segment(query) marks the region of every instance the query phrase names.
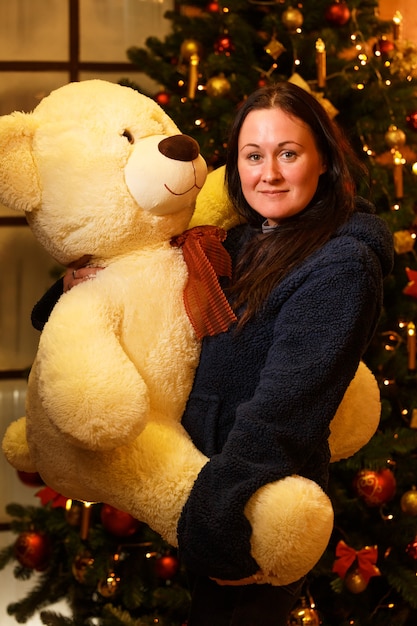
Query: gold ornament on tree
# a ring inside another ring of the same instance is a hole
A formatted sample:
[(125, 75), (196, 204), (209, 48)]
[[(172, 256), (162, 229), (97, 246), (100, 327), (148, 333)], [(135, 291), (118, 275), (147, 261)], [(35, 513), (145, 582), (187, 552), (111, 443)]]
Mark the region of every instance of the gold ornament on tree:
[(188, 64), (188, 85), (187, 94), (190, 99), (194, 99), (198, 83), (198, 70), (199, 64), (202, 54), (202, 47), (199, 41), (192, 39), (186, 39), (182, 44), (180, 50), (180, 54), (183, 61)]
[(389, 126), (388, 130), (385, 134), (385, 140), (393, 156), (393, 176), (395, 192), (395, 197), (398, 199), (402, 199), (404, 194), (403, 189), (403, 167), (406, 162), (400, 150), (400, 148), (404, 146), (406, 142), (406, 136), (404, 132), (395, 125), (393, 124)]
[(290, 614), (288, 621), (288, 626), (320, 626), (320, 621), (319, 616), (316, 610), (310, 606), (308, 606), (304, 596), (301, 600), (301, 605), (293, 609)]
[(303, 23), (303, 15), (299, 9), (290, 6), (284, 11), (282, 15), (281, 20), (283, 24), (290, 33), (296, 33), (301, 27)]
[(112, 598), (116, 595), (119, 590), (120, 584), (120, 577), (117, 576), (115, 572), (109, 572), (105, 579), (99, 582), (97, 586), (97, 590), (103, 598)]
[(77, 555), (74, 560), (72, 564), (72, 573), (74, 577), (80, 584), (84, 584), (87, 582), (88, 574), (94, 564), (94, 559), (88, 551), (84, 551)]
[(393, 235), (394, 249), (397, 254), (402, 254), (410, 252), (413, 250), (416, 240), (415, 234), (407, 230), (395, 231)]
[(401, 509), (406, 515), (417, 516), (417, 489), (414, 485), (413, 488), (403, 494), (400, 501)]
[(269, 42), (264, 48), (265, 52), (268, 54), (276, 61), (282, 53), (286, 50), (283, 44), (276, 39), (276, 36), (274, 32)]
[(357, 594), (361, 593), (366, 590), (368, 585), (368, 581), (358, 569), (348, 572), (344, 580), (344, 584), (351, 593)]
[(361, 593), (367, 588), (370, 577), (381, 576), (380, 569), (376, 566), (378, 555), (378, 551), (376, 546), (367, 546), (357, 551), (342, 540), (337, 544), (335, 553), (336, 559), (333, 565), (332, 571), (338, 574), (343, 580), (346, 587), (353, 593)]
[(229, 81), (222, 72), (221, 74), (212, 77), (207, 81), (206, 86), (206, 91), (209, 96), (214, 98), (223, 97), (227, 96), (231, 90), (231, 86)]

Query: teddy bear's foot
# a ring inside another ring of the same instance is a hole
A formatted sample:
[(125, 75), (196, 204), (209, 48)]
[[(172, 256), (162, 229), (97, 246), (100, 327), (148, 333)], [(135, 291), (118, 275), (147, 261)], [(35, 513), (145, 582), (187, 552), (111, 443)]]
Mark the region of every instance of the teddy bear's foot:
[(23, 417), (9, 425), (4, 436), (2, 444), (3, 451), (9, 463), (19, 471), (32, 472), (37, 472), (36, 467), (31, 458), (26, 438), (26, 418)]
[(378, 428), (381, 412), (380, 392), (378, 384), (373, 374), (364, 363), (360, 362), (359, 366), (330, 425), (330, 434), (329, 441), (331, 456), (331, 462), (335, 462), (353, 455), (369, 441)]
[(277, 585), (286, 585), (299, 579), (308, 573), (321, 557), (327, 546), (332, 531), (334, 517), (331, 502), (327, 496), (317, 484), (303, 477), (292, 476), (266, 485), (258, 490), (247, 503), (244, 513), (252, 525), (251, 551), (263, 574), (259, 582)]

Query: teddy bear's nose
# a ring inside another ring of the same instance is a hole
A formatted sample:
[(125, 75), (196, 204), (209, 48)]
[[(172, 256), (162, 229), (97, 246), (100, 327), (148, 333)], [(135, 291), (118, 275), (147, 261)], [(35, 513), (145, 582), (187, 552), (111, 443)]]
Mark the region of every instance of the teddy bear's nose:
[(191, 136), (180, 134), (174, 136), (168, 137), (160, 141), (158, 148), (161, 153), (168, 158), (181, 161), (191, 161), (197, 158), (199, 154), (199, 145)]

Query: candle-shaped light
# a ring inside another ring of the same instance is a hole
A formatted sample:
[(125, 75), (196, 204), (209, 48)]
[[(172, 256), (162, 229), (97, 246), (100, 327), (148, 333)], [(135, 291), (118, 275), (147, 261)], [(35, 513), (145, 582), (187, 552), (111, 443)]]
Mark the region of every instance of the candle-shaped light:
[(324, 41), (319, 37), (316, 42), (316, 58), (317, 80), (318, 86), (320, 89), (324, 89), (326, 85), (326, 52), (325, 45)]
[(91, 517), (92, 509), (92, 502), (83, 501), (83, 504), (81, 521), (80, 536), (83, 541), (87, 540), (90, 528)]
[(187, 39), (181, 44), (180, 55), (182, 61), (189, 64), (188, 71), (188, 82), (187, 93), (188, 97), (192, 99), (195, 97), (198, 81), (198, 68), (202, 53), (202, 47), (199, 41), (194, 39)]
[(199, 56), (197, 53), (193, 53), (190, 58), (190, 60), (188, 86), (187, 94), (190, 99), (194, 99), (198, 83), (198, 74)]
[(408, 363), (408, 368), (411, 372), (416, 370), (416, 328), (414, 322), (409, 322), (407, 326), (407, 341)]
[(401, 39), (402, 35), (402, 21), (403, 19), (401, 13), (398, 11), (396, 11), (393, 18), (393, 37), (394, 41), (397, 41)]
[(398, 150), (395, 150), (393, 154), (393, 175), (395, 194), (396, 199), (402, 199), (404, 194), (403, 187), (403, 167), (405, 160), (402, 155)]

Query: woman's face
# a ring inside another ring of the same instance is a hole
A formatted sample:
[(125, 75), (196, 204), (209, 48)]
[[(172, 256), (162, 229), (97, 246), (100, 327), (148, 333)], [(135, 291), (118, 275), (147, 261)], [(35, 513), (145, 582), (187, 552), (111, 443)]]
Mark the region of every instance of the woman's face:
[(326, 169), (322, 156), (318, 150), (310, 127), (299, 118), (291, 117), (279, 108), (252, 110), (243, 121), (238, 141), (238, 168), (243, 194), (251, 207), (272, 225), (276, 225), (284, 218), (297, 214), (305, 208), (313, 197), (317, 188), (319, 177)]

